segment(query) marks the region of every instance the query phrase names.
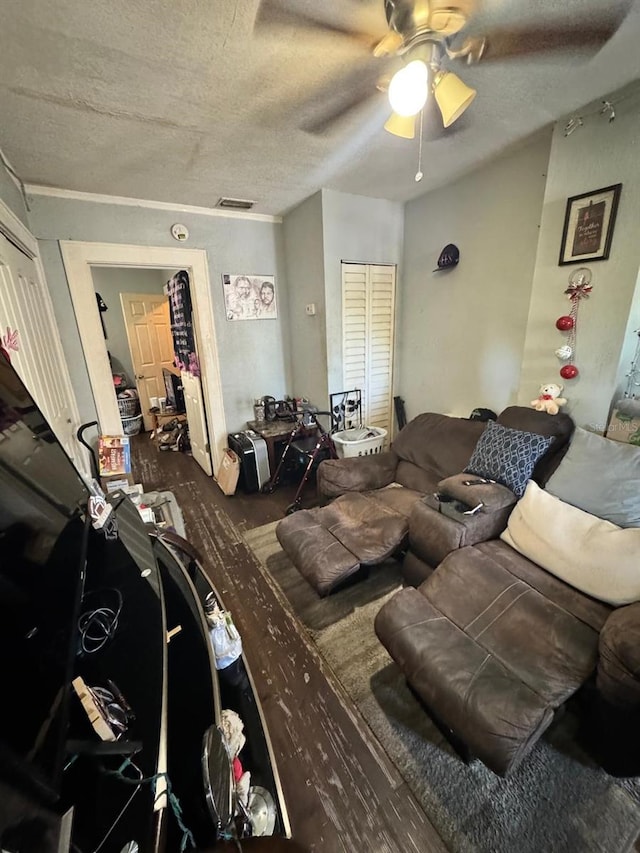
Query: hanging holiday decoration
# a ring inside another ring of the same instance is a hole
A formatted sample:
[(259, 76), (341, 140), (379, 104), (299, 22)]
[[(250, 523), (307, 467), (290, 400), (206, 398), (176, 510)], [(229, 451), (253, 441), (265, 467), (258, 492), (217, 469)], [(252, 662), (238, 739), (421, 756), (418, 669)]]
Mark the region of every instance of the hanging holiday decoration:
[(561, 331), (568, 331), (574, 328), (574, 319), (570, 316), (566, 315), (558, 318), (556, 322), (556, 328)]
[(564, 291), (571, 303), (571, 309), (569, 314), (558, 318), (555, 325), (559, 331), (568, 332), (567, 343), (555, 350), (555, 354), (560, 360), (568, 362), (560, 370), (560, 375), (565, 379), (572, 379), (578, 376), (579, 371), (573, 361), (575, 355), (579, 301), (588, 298), (593, 288), (591, 282), (592, 274), (588, 268), (579, 268), (570, 275), (568, 288)]
[(562, 361), (566, 361), (570, 359), (573, 353), (572, 347), (568, 345), (564, 345), (555, 350), (555, 355)]
[(567, 379), (572, 379), (576, 377), (579, 373), (578, 368), (573, 364), (567, 364), (562, 367), (559, 372), (562, 378)]
[(640, 447), (640, 329), (635, 331), (637, 338), (635, 350), (629, 370), (626, 374), (627, 382), (623, 397), (614, 401), (611, 417), (605, 435), (610, 438)]
[(624, 395), (625, 399), (638, 399), (638, 392), (636, 389), (640, 387), (640, 329), (635, 331), (637, 338), (636, 348), (630, 366), (629, 372), (625, 374), (627, 379), (627, 383)]

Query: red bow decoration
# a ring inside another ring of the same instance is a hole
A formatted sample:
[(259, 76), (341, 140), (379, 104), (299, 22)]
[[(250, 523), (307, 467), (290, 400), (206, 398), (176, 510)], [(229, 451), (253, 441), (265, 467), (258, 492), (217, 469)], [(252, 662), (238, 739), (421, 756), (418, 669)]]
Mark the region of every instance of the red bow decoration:
[(588, 282), (583, 282), (579, 283), (570, 283), (564, 292), (572, 302), (574, 302), (582, 298), (588, 298), (593, 288), (592, 284)]
[(541, 400), (552, 400), (555, 398), (550, 394), (543, 394), (539, 396)]

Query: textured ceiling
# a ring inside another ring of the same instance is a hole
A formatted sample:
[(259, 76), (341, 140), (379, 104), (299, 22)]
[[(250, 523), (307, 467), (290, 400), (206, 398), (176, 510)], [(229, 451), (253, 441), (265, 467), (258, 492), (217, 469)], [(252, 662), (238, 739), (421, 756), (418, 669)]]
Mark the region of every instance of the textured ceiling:
[[(381, 127), (389, 111), (385, 96), (375, 92), (375, 78), (390, 67), (388, 61), (373, 59), (366, 40), (355, 40), (337, 29), (326, 31), (287, 24), (274, 11), (276, 0), (264, 4), (256, 27), (257, 0), (3, 0), (0, 25), (0, 146), (25, 182), (85, 191), (208, 206), (224, 195), (257, 200), (255, 212), (280, 214), (322, 187), (404, 201), (443, 183), (576, 108), (640, 78), (640, 0), (635, 1), (621, 28), (596, 56), (556, 55), (469, 67), (457, 63), (455, 71), (479, 91), (476, 100), (450, 133), (424, 145), (423, 183), (415, 184), (418, 143), (389, 136)], [(550, 27), (557, 14), (574, 21), (615, 5), (618, 0), (484, 0), (481, 22), (534, 21)], [(321, 10), (329, 22), (361, 26), (370, 32), (384, 32), (383, 0), (277, 0), (282, 7)], [(307, 132), (315, 123), (362, 91), (362, 80), (373, 95), (321, 134)]]

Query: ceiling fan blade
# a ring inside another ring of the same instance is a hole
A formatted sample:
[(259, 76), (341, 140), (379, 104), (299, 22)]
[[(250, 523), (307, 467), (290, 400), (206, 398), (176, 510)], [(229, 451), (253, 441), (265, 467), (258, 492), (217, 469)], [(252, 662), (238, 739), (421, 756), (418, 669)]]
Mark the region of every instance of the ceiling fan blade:
[(381, 4), (375, 7), (367, 6), (354, 0), (343, 0), (338, 4), (329, 5), (323, 2), (304, 0), (261, 0), (255, 20), (254, 30), (264, 30), (287, 27), (298, 30), (303, 29), (321, 31), (331, 34), (337, 33), (354, 38), (370, 47), (389, 33)]
[(554, 24), (550, 22), (543, 26), (534, 26), (507, 28), (493, 31), (486, 36), (486, 41), (481, 56), (482, 61), (500, 60), (546, 52), (583, 48), (596, 50), (601, 47), (612, 37), (619, 27), (625, 15), (606, 15), (579, 25), (564, 23)]
[(405, 117), (393, 112), (384, 125), (384, 129), (388, 132), (396, 136), (406, 139), (415, 139), (416, 116)]
[(370, 99), (383, 97), (374, 89), (358, 96), (354, 96), (337, 103), (330, 109), (325, 111), (323, 115), (313, 116), (303, 120), (299, 125), (301, 130), (314, 135), (323, 135), (332, 131), (336, 125), (348, 121), (351, 115), (362, 108)]
[(346, 73), (342, 73), (339, 79), (324, 87), (306, 98), (303, 105), (296, 110), (299, 117), (298, 126), (307, 133), (316, 134), (323, 134), (330, 130), (333, 125), (349, 118), (349, 114), (374, 97), (385, 98), (376, 87), (381, 70), (378, 62), (370, 59)]

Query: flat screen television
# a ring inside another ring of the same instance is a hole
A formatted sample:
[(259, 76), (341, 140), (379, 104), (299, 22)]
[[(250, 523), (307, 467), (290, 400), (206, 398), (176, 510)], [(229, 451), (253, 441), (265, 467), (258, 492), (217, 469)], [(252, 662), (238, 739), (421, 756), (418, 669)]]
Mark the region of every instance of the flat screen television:
[(60, 781), (68, 711), (68, 691), (76, 648), (78, 608), (83, 589), (88, 537), (88, 521), (81, 518), (88, 498), (87, 489), (21, 381), (6, 359), (0, 354), (0, 559), (0, 679), (3, 695), (0, 711), (0, 766), (4, 775), (19, 777), (26, 774), (42, 793), (57, 791)]
[(181, 377), (166, 368), (163, 368), (163, 376), (165, 388), (166, 405), (176, 411), (176, 413), (183, 413), (186, 411), (185, 407), (183, 387)]
[[(0, 849), (47, 853), (68, 850), (121, 851), (129, 838), (139, 838), (141, 850), (158, 849), (142, 839), (158, 839), (159, 813), (154, 812), (155, 786), (132, 789), (102, 771), (119, 767), (125, 755), (135, 755), (136, 771), (142, 778), (156, 775), (163, 748), (164, 681), (167, 664), (164, 606), (158, 570), (149, 533), (133, 503), (122, 496), (111, 497), (118, 535), (111, 539), (93, 528), (87, 506), (90, 492), (9, 361), (0, 353)], [(136, 710), (123, 739), (102, 742), (71, 684), (80, 675), (88, 686), (108, 688), (111, 680)], [(69, 844), (69, 807), (73, 806), (73, 843)]]

